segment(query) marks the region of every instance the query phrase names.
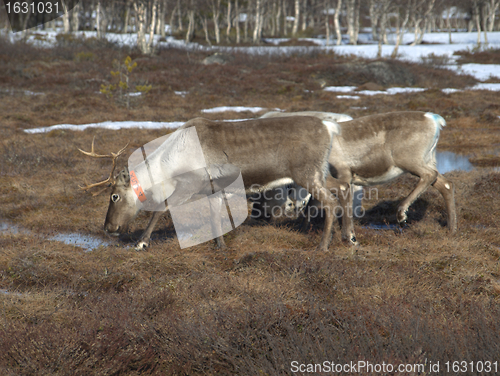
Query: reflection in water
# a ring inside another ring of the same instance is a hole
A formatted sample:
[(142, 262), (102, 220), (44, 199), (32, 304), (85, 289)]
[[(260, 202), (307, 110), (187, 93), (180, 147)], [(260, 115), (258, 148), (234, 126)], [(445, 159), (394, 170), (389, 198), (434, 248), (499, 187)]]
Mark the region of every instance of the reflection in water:
[(437, 152), (436, 154), (437, 168), (439, 173), (443, 174), (447, 172), (456, 170), (471, 171), (474, 167), (469, 161), (468, 157), (459, 155), (451, 152)]

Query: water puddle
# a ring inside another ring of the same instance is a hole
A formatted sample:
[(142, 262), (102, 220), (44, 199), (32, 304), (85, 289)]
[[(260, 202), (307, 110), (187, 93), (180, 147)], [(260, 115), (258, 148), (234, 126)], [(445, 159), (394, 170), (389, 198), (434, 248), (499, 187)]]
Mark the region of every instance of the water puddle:
[(443, 174), (447, 172), (457, 170), (470, 171), (474, 169), (474, 167), (469, 161), (468, 157), (456, 154), (452, 152), (437, 152), (436, 154), (437, 168), (439, 173)]
[[(101, 246), (107, 246), (111, 244), (99, 238), (88, 235), (73, 233), (61, 233), (54, 236), (48, 237), (47, 240), (56, 241), (82, 248), (86, 252), (95, 250)], [(10, 234), (14, 235), (21, 234), (28, 234), (38, 236), (44, 238), (43, 235), (34, 233), (29, 230), (5, 221), (0, 221), (0, 235), (5, 235)]]
[(30, 232), (29, 230), (18, 227), (20, 226), (14, 225), (4, 221), (0, 221), (0, 234), (29, 234)]
[(396, 224), (369, 224), (367, 225), (362, 227), (366, 229), (381, 230), (401, 230), (401, 226), (400, 226)]
[(64, 244), (76, 246), (82, 248), (86, 251), (91, 251), (96, 249), (101, 246), (107, 246), (111, 244), (98, 238), (93, 237), (88, 235), (84, 235), (76, 233), (70, 233), (68, 234), (59, 234), (48, 238), (48, 240), (57, 241), (64, 243)]

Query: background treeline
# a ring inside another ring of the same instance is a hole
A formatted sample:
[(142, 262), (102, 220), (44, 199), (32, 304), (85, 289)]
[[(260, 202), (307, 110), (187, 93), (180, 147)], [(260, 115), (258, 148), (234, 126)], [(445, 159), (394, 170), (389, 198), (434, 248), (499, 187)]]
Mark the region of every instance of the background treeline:
[[(157, 35), (165, 37), (168, 33), (192, 42), (196, 37), (201, 42), (211, 44), (261, 44), (264, 37), (293, 37), (324, 36), (328, 44), (359, 43), (359, 30), (364, 27), (371, 27), (372, 37), (381, 44), (400, 44), (403, 32), (415, 32), (414, 44), (421, 43), (425, 33), (439, 30), (450, 32), (459, 30), (478, 31), (478, 36), (483, 31), (487, 42), (487, 32), (499, 29), (496, 20), (499, 13), (500, 0), (82, 0), (69, 12), (60, 20), (49, 22), (42, 27), (50, 29), (61, 25), (66, 33), (81, 30), (96, 30), (98, 39), (108, 32), (119, 33), (138, 33), (138, 47), (146, 53), (151, 51), (150, 37)], [(0, 22), (8, 29), (6, 14), (2, 11), (0, 15)], [(71, 7), (74, 0), (60, 1), (63, 7)]]

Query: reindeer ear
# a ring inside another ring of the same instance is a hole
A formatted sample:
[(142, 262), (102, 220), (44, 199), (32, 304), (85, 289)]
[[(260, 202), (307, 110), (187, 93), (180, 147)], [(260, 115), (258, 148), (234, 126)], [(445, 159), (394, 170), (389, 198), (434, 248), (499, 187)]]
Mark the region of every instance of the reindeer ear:
[(117, 175), (116, 180), (116, 185), (119, 186), (126, 186), (130, 185), (130, 177), (129, 172), (127, 167), (126, 167)]

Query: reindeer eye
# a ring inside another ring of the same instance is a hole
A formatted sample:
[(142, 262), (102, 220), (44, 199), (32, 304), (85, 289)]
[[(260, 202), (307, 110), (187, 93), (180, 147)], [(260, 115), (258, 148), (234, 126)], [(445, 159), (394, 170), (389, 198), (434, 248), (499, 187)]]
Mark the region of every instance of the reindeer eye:
[(112, 194), (111, 197), (112, 202), (116, 203), (116, 202), (120, 200), (120, 196), (117, 194)]

